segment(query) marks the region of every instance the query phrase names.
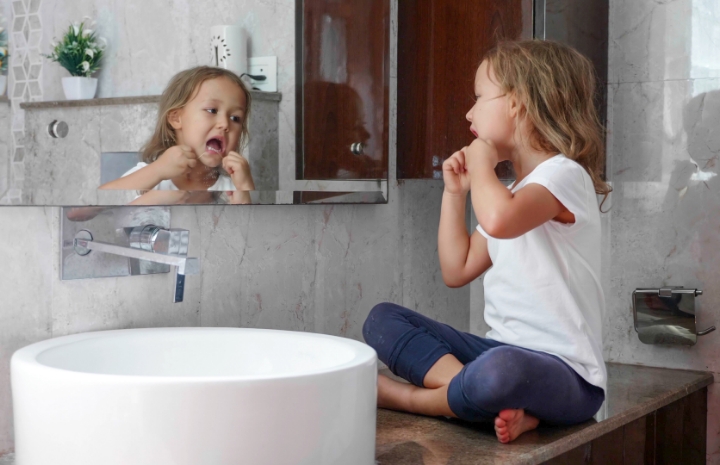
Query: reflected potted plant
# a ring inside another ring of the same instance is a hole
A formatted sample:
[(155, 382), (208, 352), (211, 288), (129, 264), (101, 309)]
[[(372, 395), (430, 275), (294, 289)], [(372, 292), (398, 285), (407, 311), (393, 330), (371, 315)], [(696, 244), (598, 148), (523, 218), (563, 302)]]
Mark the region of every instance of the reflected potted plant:
[[(8, 47), (7, 32), (4, 27), (0, 27), (0, 96), (4, 95), (6, 91), (7, 87), (7, 71), (9, 54), (8, 51)], [(0, 16), (0, 23), (4, 23), (4, 17)]]
[(102, 60), (105, 47), (105, 39), (96, 36), (94, 31), (85, 27), (85, 22), (71, 24), (60, 43), (53, 43), (53, 52), (45, 57), (51, 60), (57, 62), (69, 72), (71, 76), (62, 78), (62, 84), (65, 95), (68, 100), (90, 99), (94, 98), (97, 88), (97, 79), (90, 76), (100, 69), (100, 64)]

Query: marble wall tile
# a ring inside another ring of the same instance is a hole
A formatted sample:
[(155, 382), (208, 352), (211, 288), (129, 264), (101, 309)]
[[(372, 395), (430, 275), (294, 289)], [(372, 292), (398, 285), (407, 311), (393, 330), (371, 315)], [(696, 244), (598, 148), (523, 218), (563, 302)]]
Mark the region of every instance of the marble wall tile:
[(12, 140), (10, 128), (11, 124), (11, 109), (9, 100), (4, 100), (0, 99), (0, 199), (2, 199), (9, 188), (9, 181), (10, 169), (13, 156), (12, 145)]
[[(635, 288), (648, 286), (681, 285), (703, 289), (705, 294), (697, 299), (698, 329), (718, 324), (717, 308), (720, 300), (716, 285), (720, 276), (720, 257), (717, 252), (720, 208), (717, 160), (720, 152), (720, 137), (716, 127), (720, 117), (720, 55), (716, 53), (720, 32), (720, 4), (712, 0), (677, 0), (669, 2), (622, 0), (612, 0), (611, 21), (609, 122), (607, 171), (614, 188), (611, 213), (604, 220), (610, 229), (603, 237), (603, 281), (607, 304), (604, 329), (605, 359), (616, 362), (720, 372), (719, 343), (715, 332), (700, 338), (693, 348), (641, 344), (633, 328), (631, 293)], [(709, 390), (707, 463), (720, 464), (720, 416), (717, 412), (720, 396), (715, 385)]]
[(13, 439), (9, 369), (10, 357), (17, 348), (52, 337), (52, 290), (57, 278), (52, 265), (53, 231), (55, 227), (53, 209), (39, 208), (2, 207), (0, 211), (0, 263), (4, 264), (0, 272), (0, 346), (0, 418), (0, 456), (12, 449)]
[(716, 52), (720, 39), (717, 23), (720, 18), (720, 4), (714, 0), (676, 0), (672, 1), (630, 0), (612, 0), (610, 14), (610, 82), (618, 83), (660, 81), (664, 80), (715, 77), (720, 77), (720, 57)]
[[(720, 256), (717, 252), (719, 244), (720, 209), (717, 159), (720, 151), (720, 136), (715, 128), (720, 116), (720, 89), (695, 94), (696, 80), (620, 85), (613, 104), (613, 132), (611, 145), (613, 193), (610, 274), (606, 290), (608, 301), (606, 355), (612, 360), (635, 360), (642, 363), (720, 371), (720, 360), (715, 353), (718, 345), (714, 336), (701, 337), (697, 346), (689, 349), (665, 348), (641, 344), (633, 330), (630, 296), (633, 289), (646, 286), (681, 285), (703, 289), (706, 293), (699, 298), (698, 319), (701, 329), (717, 323), (717, 315), (714, 310), (720, 303), (720, 292), (715, 289), (720, 273)], [(638, 98), (652, 103), (645, 111), (651, 118), (636, 118)], [(653, 166), (652, 170), (636, 168), (638, 163)], [(704, 82), (702, 88), (711, 87)]]

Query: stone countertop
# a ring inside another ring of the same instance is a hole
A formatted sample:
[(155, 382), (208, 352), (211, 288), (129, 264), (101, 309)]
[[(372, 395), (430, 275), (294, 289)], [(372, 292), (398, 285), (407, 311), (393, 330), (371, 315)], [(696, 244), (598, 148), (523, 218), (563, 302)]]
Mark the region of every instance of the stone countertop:
[[(113, 105), (126, 105), (159, 103), (160, 99), (160, 95), (152, 95), (148, 96), (119, 97), (107, 98), (101, 98), (82, 100), (66, 100), (35, 102), (25, 102), (20, 104), (21, 108), (26, 110), (31, 109), (65, 108), (76, 107), (104, 106)], [(282, 93), (271, 92), (251, 91), (252, 99), (256, 100), (277, 101), (281, 101), (282, 97)]]
[[(713, 383), (713, 375), (705, 372), (677, 370), (608, 363), (607, 367), (609, 381), (607, 398), (596, 419), (571, 427), (557, 427), (541, 426), (537, 430), (526, 433), (512, 443), (505, 445), (498, 442), (492, 424), (482, 425), (471, 424), (452, 419), (438, 419), (379, 409), (378, 414), (376, 454), (378, 465), (390, 465), (451, 464), (455, 465), (516, 464), (538, 464), (567, 452)], [(382, 374), (390, 374), (383, 369)]]

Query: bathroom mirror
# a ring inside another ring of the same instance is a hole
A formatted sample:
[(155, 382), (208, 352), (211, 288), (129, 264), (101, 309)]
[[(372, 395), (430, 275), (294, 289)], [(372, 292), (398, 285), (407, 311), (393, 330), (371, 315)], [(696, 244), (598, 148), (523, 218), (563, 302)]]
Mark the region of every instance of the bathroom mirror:
[[(161, 94), (175, 73), (197, 66), (215, 64), (222, 43), (226, 54), (233, 50), (213, 26), (231, 25), (243, 28), (248, 73), (265, 79), (244, 78), (252, 89), (248, 142), (241, 152), (249, 164), (255, 188), (240, 202), (234, 201), (236, 195), (227, 190), (184, 192), (167, 192), (144, 200), (153, 205), (254, 203), (259, 204), (347, 203), (387, 203), (389, 136), (389, 0), (284, 0), (268, 3), (245, 0), (219, 0), (212, 8), (191, 2), (179, 7), (138, 0), (108, 3), (85, 0), (55, 0), (48, 2), (4, 2), (9, 54), (6, 96), (0, 97), (0, 205), (95, 206), (127, 205), (142, 198), (147, 190), (98, 190), (101, 184), (123, 176), (142, 162), (141, 150), (154, 134)], [(70, 74), (58, 64), (45, 57), (73, 22), (80, 22), (85, 14), (87, 25), (95, 19), (94, 31), (108, 42), (97, 78), (97, 91), (94, 99), (68, 100), (63, 91), (63, 79)]]

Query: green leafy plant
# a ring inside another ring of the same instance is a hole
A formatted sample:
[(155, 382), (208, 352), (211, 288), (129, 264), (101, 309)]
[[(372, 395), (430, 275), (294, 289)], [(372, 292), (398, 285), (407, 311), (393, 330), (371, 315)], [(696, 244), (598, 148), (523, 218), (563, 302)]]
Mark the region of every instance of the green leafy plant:
[[(7, 71), (9, 54), (8, 51), (8, 43), (7, 32), (4, 27), (0, 27), (0, 73), (4, 73)], [(4, 23), (4, 17), (0, 14), (0, 23)]]
[(51, 60), (57, 62), (69, 72), (72, 76), (89, 77), (94, 73), (100, 69), (100, 63), (103, 57), (106, 44), (102, 37), (97, 37), (93, 30), (85, 28), (85, 22), (71, 24), (67, 31), (59, 43), (53, 43), (54, 48), (51, 54), (44, 56)]

